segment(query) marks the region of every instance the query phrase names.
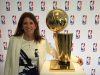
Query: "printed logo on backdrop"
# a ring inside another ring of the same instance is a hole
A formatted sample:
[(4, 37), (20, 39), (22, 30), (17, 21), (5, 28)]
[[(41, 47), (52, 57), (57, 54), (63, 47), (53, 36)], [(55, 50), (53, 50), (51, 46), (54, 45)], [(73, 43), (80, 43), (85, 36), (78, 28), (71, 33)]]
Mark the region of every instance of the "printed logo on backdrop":
[(37, 15), (35, 16), (39, 24), (39, 16)]
[(100, 65), (100, 57), (98, 57), (98, 65)]
[(89, 65), (90, 65), (91, 61), (91, 57), (89, 56), (87, 57), (86, 58), (86, 64)]
[(87, 22), (87, 15), (83, 15), (82, 18), (82, 23), (84, 26)]
[(65, 29), (64, 32), (66, 35), (68, 32), (68, 30)]
[(45, 31), (45, 30), (41, 30), (41, 35), (44, 39), (46, 34)]
[(57, 1), (53, 1), (53, 9), (57, 9)]
[(85, 43), (81, 43), (81, 52), (84, 52), (85, 50), (85, 46), (86, 48)]
[(96, 75), (95, 72), (96, 74), (96, 69), (91, 69), (91, 75)]
[(93, 43), (93, 52), (97, 52), (97, 43)]
[(4, 57), (3, 54), (0, 54), (0, 62), (3, 62), (4, 61)]
[(99, 15), (95, 15), (95, 23), (96, 25), (99, 24), (100, 16)]
[(92, 30), (88, 30), (88, 39), (92, 39), (93, 31)]
[(93, 11), (94, 9), (94, 5), (95, 1), (93, 0), (91, 0), (90, 3), (90, 10)]
[(17, 4), (18, 11), (22, 11), (22, 2), (20, 1), (18, 1)]
[(44, 11), (45, 9), (45, 1), (41, 1), (41, 11)]
[(3, 42), (3, 46), (4, 50), (7, 50), (7, 42)]
[(2, 37), (1, 32), (2, 32), (0, 27), (0, 39)]
[(8, 37), (10, 38), (12, 35), (12, 30), (10, 29), (8, 29)]
[(70, 17), (70, 24), (73, 25), (74, 23), (75, 17), (76, 16), (72, 15)]
[(13, 15), (12, 18), (12, 22), (14, 26), (17, 22), (16, 21), (16, 15)]
[(6, 11), (10, 11), (10, 2), (8, 1), (6, 1)]
[(76, 39), (80, 39), (80, 30), (76, 30)]
[(1, 15), (1, 24), (5, 24), (5, 15)]
[(77, 11), (78, 11), (82, 10), (82, 1), (77, 1)]
[(69, 1), (65, 1), (65, 11), (68, 11), (69, 9)]
[(29, 1), (29, 10), (32, 11), (33, 11), (33, 6), (34, 8), (33, 4), (34, 6), (33, 1)]

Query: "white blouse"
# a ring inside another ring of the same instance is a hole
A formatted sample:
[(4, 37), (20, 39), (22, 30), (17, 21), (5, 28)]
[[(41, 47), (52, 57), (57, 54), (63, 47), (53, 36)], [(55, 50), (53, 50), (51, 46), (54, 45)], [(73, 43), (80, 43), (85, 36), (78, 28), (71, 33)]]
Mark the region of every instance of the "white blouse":
[[(32, 65), (30, 67), (30, 65), (27, 67), (31, 68), (35, 68), (33, 67), (38, 66), (38, 60), (39, 56), (38, 58), (35, 54), (36, 52), (38, 56), (38, 50), (36, 46), (36, 42), (35, 44), (34, 40), (30, 41), (25, 41), (27, 40), (22, 39), (22, 43), (20, 53), (19, 62), (19, 63), (23, 63), (20, 61), (20, 58), (24, 63), (25, 64), (31, 64), (26, 61), (29, 60), (30, 60)], [(24, 66), (19, 64), (19, 73), (23, 72), (23, 70), (27, 70), (28, 68)], [(28, 58), (28, 59), (25, 58), (29, 57)]]

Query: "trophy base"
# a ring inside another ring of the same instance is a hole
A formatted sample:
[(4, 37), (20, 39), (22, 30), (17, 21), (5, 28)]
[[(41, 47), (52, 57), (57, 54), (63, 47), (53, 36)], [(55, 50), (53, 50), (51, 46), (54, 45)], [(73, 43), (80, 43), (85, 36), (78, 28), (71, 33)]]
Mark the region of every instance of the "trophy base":
[(75, 71), (74, 65), (70, 62), (67, 63), (67, 66), (66, 64), (64, 65), (60, 65), (58, 60), (51, 60), (50, 63), (50, 70), (53, 71), (70, 71), (71, 72)]

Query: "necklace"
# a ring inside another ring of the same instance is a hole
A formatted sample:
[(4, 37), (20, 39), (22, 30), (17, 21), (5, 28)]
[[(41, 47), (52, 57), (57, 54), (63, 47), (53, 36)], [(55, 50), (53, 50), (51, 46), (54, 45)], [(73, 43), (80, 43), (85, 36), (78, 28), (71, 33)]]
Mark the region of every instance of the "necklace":
[(23, 38), (22, 43), (22, 48), (26, 50), (34, 50), (36, 47), (36, 42), (35, 44), (34, 40), (28, 41)]

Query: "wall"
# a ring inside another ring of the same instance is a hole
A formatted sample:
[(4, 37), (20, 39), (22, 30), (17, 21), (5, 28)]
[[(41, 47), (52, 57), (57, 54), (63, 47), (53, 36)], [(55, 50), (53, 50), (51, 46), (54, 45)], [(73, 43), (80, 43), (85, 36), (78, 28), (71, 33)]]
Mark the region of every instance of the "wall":
[[(53, 32), (48, 29), (45, 22), (46, 16), (50, 10), (58, 8), (65, 10), (66, 13), (68, 14), (69, 18), (68, 26), (61, 32), (64, 33), (73, 33), (73, 39), (72, 54), (76, 56), (78, 56), (82, 58), (84, 63), (83, 66), (82, 66), (87, 75), (99, 75), (100, 73), (100, 37), (99, 33), (100, 27), (100, 0), (0, 0), (0, 37), (0, 75), (3, 75), (4, 64), (5, 62), (7, 50), (8, 45), (9, 41), (9, 39), (14, 33), (17, 26), (18, 21), (20, 16), (23, 12), (31, 12), (35, 14), (37, 19), (39, 22), (40, 29), (41, 35), (47, 38), (48, 42), (51, 43), (52, 47), (56, 48), (55, 47), (55, 45), (53, 37)], [(52, 57), (46, 57), (49, 59)], [(43, 2), (43, 6), (42, 4)]]

